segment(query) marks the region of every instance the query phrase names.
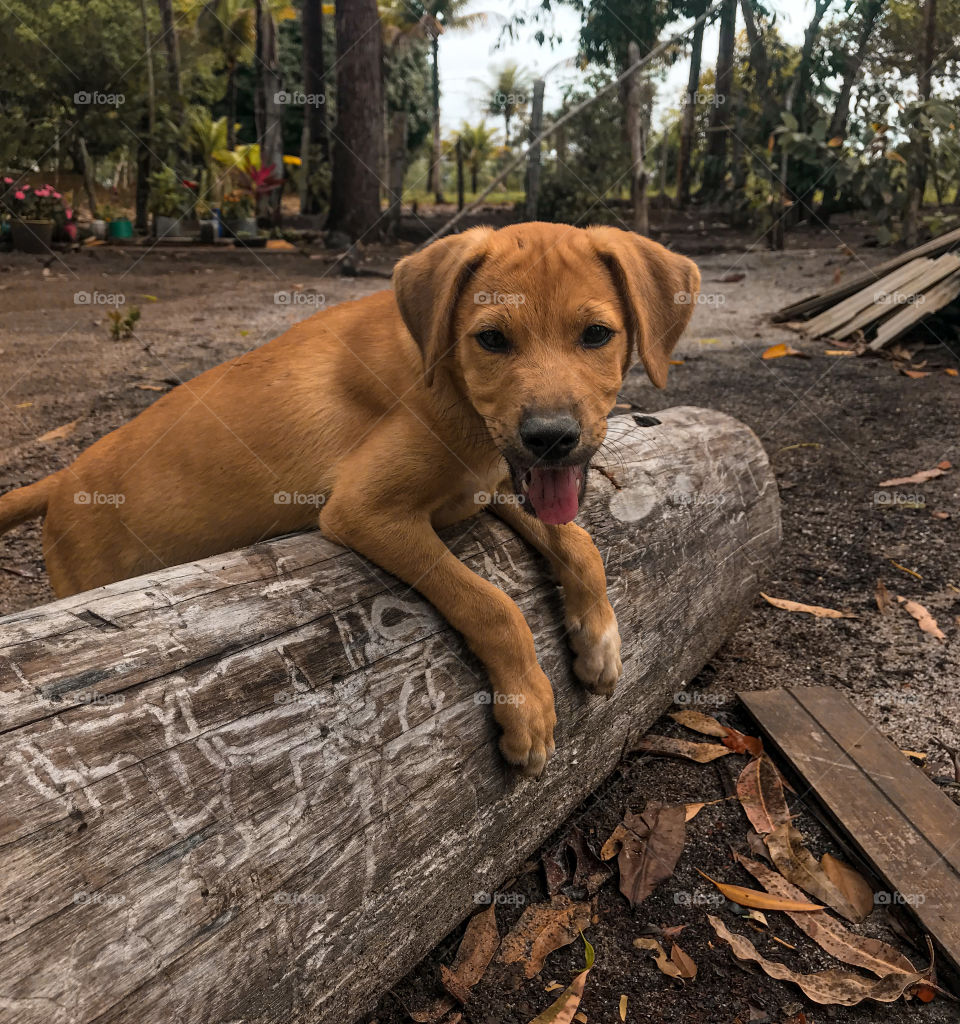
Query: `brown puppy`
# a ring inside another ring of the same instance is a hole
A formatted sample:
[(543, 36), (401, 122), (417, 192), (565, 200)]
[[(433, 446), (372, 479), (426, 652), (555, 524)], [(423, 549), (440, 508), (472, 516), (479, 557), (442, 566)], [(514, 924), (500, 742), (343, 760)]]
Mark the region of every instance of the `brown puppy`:
[(553, 750), (554, 705), (551, 685), (538, 665), (532, 634), (518, 608), (504, 593), (466, 568), (437, 537), (436, 529), (479, 512), (483, 493), (501, 495), (490, 507), (546, 556), (564, 590), (567, 625), (578, 677), (594, 692), (610, 694), (621, 671), (617, 625), (607, 594), (602, 560), (587, 533), (572, 523), (585, 487), (587, 464), (601, 443), (623, 376), (637, 355), (656, 386), (665, 385), (671, 351), (690, 317), (700, 278), (695, 264), (642, 237), (612, 228), (579, 229), (546, 223), (524, 223), (497, 231), (479, 228), (449, 237), (401, 261), (394, 274), (395, 289), (319, 312), (259, 349), (218, 366), (164, 396), (129, 423), (98, 441), (65, 470), (0, 498), (0, 531), (45, 512), (44, 555), (54, 591), (62, 596), (311, 526), (349, 546), (423, 593), (462, 635), (490, 672), (505, 758), (536, 775)]

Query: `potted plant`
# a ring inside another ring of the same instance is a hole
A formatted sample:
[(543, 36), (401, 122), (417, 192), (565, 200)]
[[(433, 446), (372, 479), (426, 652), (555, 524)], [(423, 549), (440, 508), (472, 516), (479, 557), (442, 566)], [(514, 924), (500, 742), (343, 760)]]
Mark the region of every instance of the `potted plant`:
[(65, 211), (61, 193), (48, 184), (33, 188), (27, 184), (17, 185), (11, 177), (5, 177), (3, 182), (5, 189), (2, 193), (2, 206), (10, 218), (13, 245), (17, 250), (33, 253), (49, 253), (56, 225), (64, 221)]
[(189, 183), (180, 181), (174, 171), (167, 166), (152, 173), (149, 179), (150, 196), (148, 208), (154, 217), (154, 232), (157, 238), (183, 236), (186, 232), (183, 221), (184, 215), (192, 205), (193, 194), (189, 189)]
[(222, 207), (222, 220), (226, 234), (233, 237), (238, 237), (242, 235), (256, 236), (257, 228), (253, 194), (243, 189), (235, 189), (224, 196)]
[(133, 223), (125, 214), (116, 212), (108, 203), (102, 208), (101, 212), (106, 221), (107, 235), (108, 240), (127, 240), (133, 238)]

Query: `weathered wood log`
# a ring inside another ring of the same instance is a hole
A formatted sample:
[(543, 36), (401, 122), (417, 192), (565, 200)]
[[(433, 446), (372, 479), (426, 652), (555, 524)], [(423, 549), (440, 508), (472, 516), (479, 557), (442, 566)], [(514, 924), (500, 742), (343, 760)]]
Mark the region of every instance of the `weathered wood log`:
[(559, 597), (539, 558), (488, 513), (448, 531), (447, 540), (460, 557), (516, 598), (536, 635), (540, 659), (558, 694), (557, 753), (540, 780), (525, 780), (500, 761), (483, 671), (458, 638), (420, 597), (380, 570), (315, 533), (293, 536), (120, 583), (0, 619), (0, 1013), (4, 1021), (44, 1024), (160, 1024), (242, 1020), (247, 1024), (351, 1021), (473, 909), (477, 892), (492, 892), (603, 778), (710, 657), (750, 605), (781, 538), (777, 490), (761, 444), (748, 428), (719, 412), (680, 407), (659, 415), (661, 426), (642, 428), (628, 415), (615, 418), (582, 515), (605, 557), (611, 595), (623, 638), (624, 677), (609, 701), (589, 697), (572, 677)]

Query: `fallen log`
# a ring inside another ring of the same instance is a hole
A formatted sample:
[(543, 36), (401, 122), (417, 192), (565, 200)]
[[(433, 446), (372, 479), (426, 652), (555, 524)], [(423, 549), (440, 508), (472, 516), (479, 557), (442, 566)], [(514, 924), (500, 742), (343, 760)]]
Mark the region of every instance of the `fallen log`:
[(188, 1024), (214, 1021), (347, 1023), (371, 1008), (378, 996), (475, 907), (478, 893), (492, 893), (602, 779), (699, 670), (749, 608), (781, 539), (777, 490), (764, 451), (750, 429), (717, 411), (679, 407), (658, 415), (660, 426), (642, 427), (629, 415), (615, 418), (582, 515), (606, 559), (610, 593), (623, 637), (624, 676), (611, 700), (592, 698), (575, 683), (564, 643), (560, 600), (539, 559), (506, 527), (485, 513), (445, 534), (457, 555), (515, 597), (535, 632), (540, 659), (558, 694), (557, 753), (540, 780), (525, 780), (500, 761), (482, 668), (429, 605), (388, 575), (315, 533), (292, 536), (123, 582), (0, 619), (0, 1003), (3, 1019), (28, 1024)]

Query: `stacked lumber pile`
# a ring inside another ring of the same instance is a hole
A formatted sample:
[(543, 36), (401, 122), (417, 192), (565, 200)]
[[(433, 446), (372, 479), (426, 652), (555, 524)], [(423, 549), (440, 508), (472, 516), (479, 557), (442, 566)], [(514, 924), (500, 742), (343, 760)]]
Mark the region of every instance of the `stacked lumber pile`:
[(960, 228), (891, 259), (842, 284), (783, 308), (773, 316), (774, 322), (790, 322), (808, 337), (855, 344), (874, 351), (881, 350), (913, 327), (955, 301), (960, 295)]

